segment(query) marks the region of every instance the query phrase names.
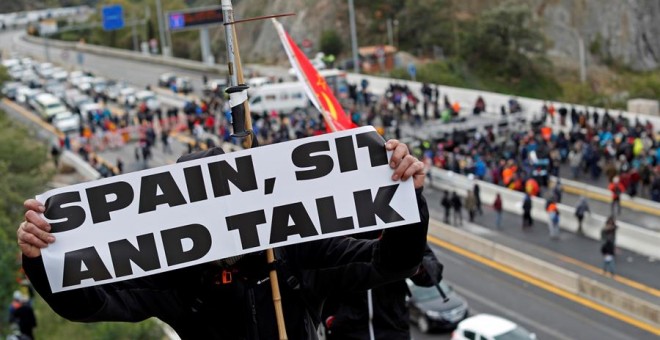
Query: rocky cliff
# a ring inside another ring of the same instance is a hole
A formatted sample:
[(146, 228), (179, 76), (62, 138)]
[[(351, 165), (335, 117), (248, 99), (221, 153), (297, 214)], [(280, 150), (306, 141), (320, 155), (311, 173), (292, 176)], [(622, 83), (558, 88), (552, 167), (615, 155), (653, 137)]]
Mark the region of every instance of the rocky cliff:
[(653, 0), (532, 0), (536, 15), (544, 25), (544, 32), (548, 38), (554, 42), (552, 49), (578, 58), (578, 35), (584, 42), (590, 59), (610, 60), (620, 62), (634, 69), (641, 70), (657, 69), (660, 65), (660, 1)]
[[(578, 60), (578, 40), (583, 40), (587, 54), (588, 63), (607, 60), (619, 62), (636, 70), (648, 70), (660, 67), (660, 1), (656, 0), (518, 0), (529, 5), (537, 21), (550, 43), (550, 52)], [(296, 17), (281, 19), (285, 27), (296, 40), (311, 39), (317, 48), (320, 34), (323, 30), (334, 29), (344, 38), (347, 52), (350, 48), (347, 1), (327, 0), (235, 0), (236, 17), (241, 18), (275, 13), (296, 12)], [(270, 21), (242, 25), (239, 29), (239, 39), (243, 56), (247, 60), (268, 62), (285, 58), (277, 37)], [(449, 5), (457, 12), (475, 18), (479, 13), (501, 0), (450, 0)], [(369, 24), (370, 17), (358, 12), (357, 17), (358, 27)], [(409, 6), (415, 2), (408, 1)]]

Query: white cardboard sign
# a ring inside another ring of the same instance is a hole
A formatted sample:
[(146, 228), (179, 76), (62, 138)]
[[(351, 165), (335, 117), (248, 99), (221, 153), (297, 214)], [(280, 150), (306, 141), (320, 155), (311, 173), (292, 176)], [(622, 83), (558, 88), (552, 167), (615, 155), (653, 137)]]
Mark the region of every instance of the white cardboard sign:
[(388, 163), (391, 154), (385, 151), (384, 142), (371, 126), (194, 160), (51, 190), (36, 197), (48, 207), (44, 215), (51, 225), (56, 241), (41, 252), (52, 292), (56, 292), (120, 281), (154, 274), (265, 249), (413, 223), (420, 220), (412, 181), (392, 181), (393, 172)]

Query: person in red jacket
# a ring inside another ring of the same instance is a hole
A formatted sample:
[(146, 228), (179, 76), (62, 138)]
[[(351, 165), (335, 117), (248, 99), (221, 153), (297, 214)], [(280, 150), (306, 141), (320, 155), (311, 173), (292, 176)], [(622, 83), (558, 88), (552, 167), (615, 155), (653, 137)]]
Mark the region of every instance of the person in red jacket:
[(612, 181), (609, 185), (609, 189), (612, 193), (611, 211), (611, 215), (616, 217), (621, 214), (621, 206), (620, 202), (621, 196), (625, 191), (625, 187), (620, 181), (618, 176), (615, 176)]

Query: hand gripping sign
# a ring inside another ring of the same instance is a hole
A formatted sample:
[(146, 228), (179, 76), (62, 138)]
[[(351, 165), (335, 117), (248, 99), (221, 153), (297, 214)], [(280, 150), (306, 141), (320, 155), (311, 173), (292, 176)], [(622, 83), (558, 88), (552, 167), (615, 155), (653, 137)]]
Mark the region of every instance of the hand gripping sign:
[(364, 127), (165, 166), (56, 189), (36, 197), (47, 206), (44, 216), (50, 223), (57, 241), (41, 252), (52, 292), (56, 292), (120, 281), (154, 274), (265, 249), (419, 222), (420, 218), (412, 181), (393, 181), (383, 140), (372, 127)]

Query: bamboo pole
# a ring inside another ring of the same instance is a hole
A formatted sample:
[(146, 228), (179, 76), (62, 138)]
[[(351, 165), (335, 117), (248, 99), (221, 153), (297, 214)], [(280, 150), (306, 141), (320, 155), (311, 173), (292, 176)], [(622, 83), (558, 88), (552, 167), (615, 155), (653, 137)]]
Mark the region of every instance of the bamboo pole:
[[(271, 268), (269, 274), (279, 337), (280, 340), (288, 340), (287, 336), (277, 272), (274, 266), (275, 258), (273, 249), (266, 249), (266, 259)], [(229, 69), (232, 82), (230, 86), (235, 86), (245, 83), (236, 32), (232, 25), (225, 25), (226, 32)], [(243, 101), (245, 119), (244, 126), (244, 130), (251, 132), (245, 137), (247, 138), (245, 146), (250, 149), (253, 145), (254, 134), (252, 131), (252, 123), (248, 100)], [(234, 20), (231, 0), (222, 0), (222, 7), (225, 23), (232, 23)]]

